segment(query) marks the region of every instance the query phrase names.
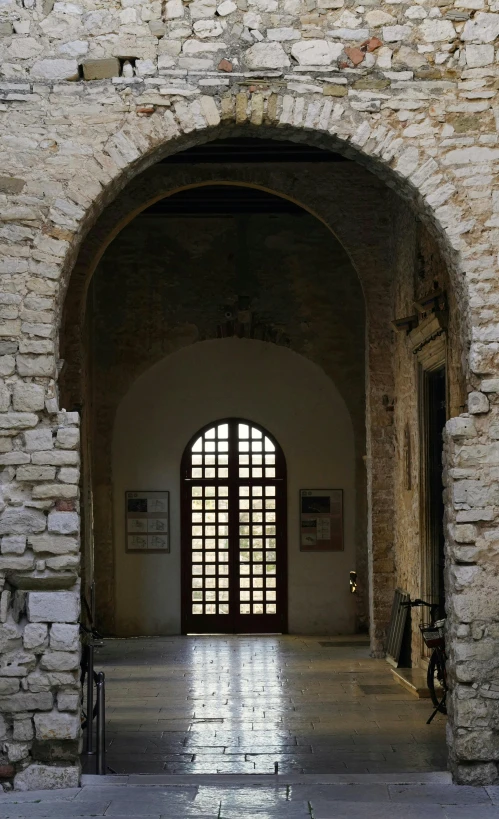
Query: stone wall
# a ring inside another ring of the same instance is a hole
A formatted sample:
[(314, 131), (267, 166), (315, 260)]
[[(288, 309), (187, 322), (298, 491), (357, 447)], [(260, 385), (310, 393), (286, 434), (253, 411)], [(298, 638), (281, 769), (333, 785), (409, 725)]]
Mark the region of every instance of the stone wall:
[[(75, 781), (73, 700), (58, 695), (75, 684), (74, 668), (46, 669), (42, 692), (29, 690), (30, 676), (41, 674), (45, 655), (73, 665), (77, 653), (45, 644), (44, 627), (57, 612), (63, 626), (67, 615), (47, 596), (36, 650), (23, 643), (26, 663), (11, 664), (9, 653), (20, 649), (33, 594), (75, 596), (76, 522), (72, 505), (78, 500), (76, 417), (59, 413), (57, 397), (60, 316), (66, 292), (76, 328), (80, 328), (84, 301), (75, 294), (91, 275), (109, 237), (105, 209), (135, 177), (164, 156), (208, 139), (237, 134), (292, 138), (342, 152), (368, 168), (407, 201), (432, 233), (448, 271), (459, 327), (459, 367), (465, 377), (469, 413), (449, 421), (446, 480), (449, 671), (453, 685), (449, 731), (453, 770), (458, 781), (497, 781), (497, 682), (499, 573), (496, 557), (498, 455), (496, 451), (499, 329), (496, 286), (499, 221), (496, 45), (499, 21), (495, 0), (465, 0), (350, 4), (348, 0), (201, 0), (110, 4), (4, 0), (1, 7), (0, 153), (3, 167), (0, 183), (1, 368), (2, 560), (6, 596), (2, 598), (2, 685), (6, 697), (43, 696), (42, 700), (1, 700), (5, 737), (2, 764), (17, 766), (17, 788)], [(394, 441), (381, 396), (394, 394), (393, 373), (389, 367), (391, 310), (383, 286), (367, 299), (370, 332), (367, 449), (370, 549), (389, 549), (390, 502), (383, 508), (380, 501), (394, 497), (390, 457)], [(303, 202), (338, 234), (361, 278), (364, 259), (355, 254), (355, 230), (344, 223), (344, 204), (317, 200), (289, 171), (272, 176), (273, 188)], [(373, 622), (386, 615), (387, 595), (372, 592)], [(146, 203), (146, 196), (124, 209), (112, 227), (115, 231)], [(78, 369), (82, 364), (77, 343), (67, 343), (65, 357)], [(57, 736), (54, 744), (46, 738), (45, 708)], [(95, 244), (81, 245), (93, 224)], [(379, 650), (383, 632), (373, 631), (373, 643)], [(379, 203), (371, 221), (378, 231)]]

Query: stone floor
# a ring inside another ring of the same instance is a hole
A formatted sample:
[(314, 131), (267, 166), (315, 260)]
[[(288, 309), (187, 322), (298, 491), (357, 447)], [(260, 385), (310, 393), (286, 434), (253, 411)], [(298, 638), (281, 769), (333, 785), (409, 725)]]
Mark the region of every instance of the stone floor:
[[(425, 723), (431, 709), (429, 700), (418, 700), (393, 681), (387, 662), (370, 659), (367, 646), (348, 638), (280, 636), (208, 636), (106, 640), (96, 656), (96, 669), (106, 671), (107, 725), (107, 764), (114, 773), (162, 774), (352, 774), (438, 771), (446, 769), (445, 718), (438, 716), (429, 727)], [(84, 758), (84, 771), (93, 773), (94, 758)]]
[(391, 783), (380, 775), (360, 775), (349, 784), (335, 784), (330, 775), (328, 784), (320, 784), (311, 776), (290, 776), (287, 785), (285, 776), (278, 776), (279, 784), (246, 784), (248, 777), (234, 777), (234, 783), (213, 782), (207, 777), (186, 777), (183, 785), (135, 784), (141, 777), (113, 777), (115, 782), (90, 783), (74, 790), (19, 793), (15, 792), (0, 795), (0, 819), (36, 819), (43, 816), (52, 819), (89, 819), (93, 817), (112, 817), (116, 819), (251, 819), (393, 819), (499, 819), (499, 787), (473, 788), (449, 784), (446, 773), (415, 777), (409, 784), (406, 777)]

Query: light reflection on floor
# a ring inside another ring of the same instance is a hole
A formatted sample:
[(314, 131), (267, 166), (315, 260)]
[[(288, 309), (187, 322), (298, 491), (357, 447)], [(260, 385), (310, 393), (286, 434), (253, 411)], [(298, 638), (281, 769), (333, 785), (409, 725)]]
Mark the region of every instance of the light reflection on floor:
[[(117, 773), (377, 773), (446, 770), (445, 719), (439, 716), (429, 727), (425, 723), (431, 708), (427, 700), (417, 700), (393, 681), (389, 668), (383, 660), (370, 660), (366, 646), (324, 647), (327, 637), (263, 636), (195, 636), (106, 640), (104, 647), (97, 652), (96, 669), (106, 671), (108, 765)], [(86, 760), (85, 769), (91, 772), (93, 763)]]

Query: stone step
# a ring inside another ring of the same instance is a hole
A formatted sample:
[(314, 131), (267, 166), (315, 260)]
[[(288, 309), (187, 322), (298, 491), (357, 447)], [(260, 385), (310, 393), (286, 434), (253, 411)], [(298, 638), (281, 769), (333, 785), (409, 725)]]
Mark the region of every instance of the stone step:
[(407, 690), (419, 698), (430, 698), (430, 693), (427, 686), (426, 671), (420, 668), (392, 668), (391, 673), (395, 680)]

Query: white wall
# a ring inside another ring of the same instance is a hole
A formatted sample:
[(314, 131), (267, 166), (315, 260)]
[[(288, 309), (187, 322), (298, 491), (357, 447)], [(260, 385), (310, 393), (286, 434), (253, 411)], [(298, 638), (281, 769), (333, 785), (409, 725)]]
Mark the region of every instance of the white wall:
[[(318, 366), (288, 349), (259, 341), (231, 338), (198, 343), (178, 351), (151, 368), (137, 380), (118, 408), (113, 437), (113, 472), (117, 629), (120, 635), (156, 635), (180, 633), (180, 461), (187, 442), (203, 425), (224, 417), (243, 417), (263, 425), (278, 439), (286, 457), (288, 473), (288, 546), (289, 632), (313, 634), (352, 633), (354, 628), (354, 605), (349, 590), (349, 571), (355, 568), (354, 522), (354, 439), (349, 414), (334, 384)], [(126, 490), (170, 490), (171, 518), (171, 554), (126, 554), (125, 549), (124, 522), (124, 494)], [(303, 488), (344, 488), (345, 551), (341, 553), (300, 553), (299, 548), (299, 490)]]

